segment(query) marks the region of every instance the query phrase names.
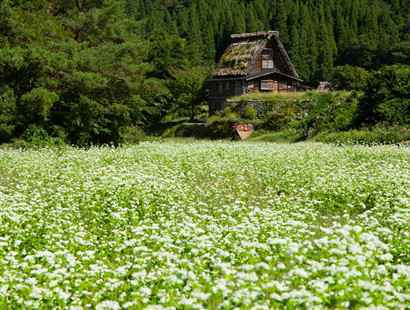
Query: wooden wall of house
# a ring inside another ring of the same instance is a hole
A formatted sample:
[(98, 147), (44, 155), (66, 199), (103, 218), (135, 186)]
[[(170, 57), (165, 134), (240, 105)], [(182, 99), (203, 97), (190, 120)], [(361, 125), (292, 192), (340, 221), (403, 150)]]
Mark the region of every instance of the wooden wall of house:
[(259, 72), (258, 69), (258, 57), (252, 57), (248, 65), (248, 71), (250, 75), (251, 73), (251, 75)]
[(291, 75), (294, 74), (290, 71), (289, 66), (286, 60), (282, 54), (278, 45), (276, 41), (271, 41), (273, 42), (269, 42), (272, 44), (273, 56), (275, 67), (277, 69), (281, 72), (287, 74)]
[(262, 67), (263, 59), (267, 56), (263, 56), (266, 55), (271, 59), (273, 59), (273, 50), (271, 49), (264, 49), (257, 53), (250, 61), (248, 71), (250, 75), (273, 70), (273, 68), (269, 69), (265, 69)]
[[(296, 91), (298, 86), (296, 81), (276, 74), (266, 76), (248, 82), (248, 92), (262, 91), (263, 92), (277, 92)], [(266, 89), (262, 89), (262, 85), (263, 81), (265, 86), (269, 86), (270, 90)]]
[(242, 95), (245, 91), (245, 83), (243, 79), (222, 79), (218, 80), (215, 80), (208, 82), (207, 87), (210, 96), (213, 97), (226, 97), (237, 96)]
[(207, 81), (206, 85), (207, 99), (209, 106), (209, 111), (210, 115), (214, 114), (219, 111), (221, 111), (225, 108), (226, 104), (228, 98), (236, 96), (240, 96), (246, 92), (246, 82), (244, 78), (240, 79), (230, 78), (225, 79), (224, 78)]

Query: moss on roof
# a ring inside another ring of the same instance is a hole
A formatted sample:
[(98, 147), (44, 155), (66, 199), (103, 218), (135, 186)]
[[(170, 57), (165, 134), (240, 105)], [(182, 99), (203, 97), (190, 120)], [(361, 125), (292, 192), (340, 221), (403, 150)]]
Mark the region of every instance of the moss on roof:
[(276, 46), (277, 52), (274, 57), (277, 57), (277, 71), (293, 77), (298, 78), (298, 75), (281, 41), (280, 41), (278, 32), (272, 31), (260, 32), (253, 33), (235, 34), (230, 37), (233, 41), (223, 54), (219, 63), (216, 69), (213, 73), (213, 77), (236, 76), (246, 76), (249, 72), (249, 64), (253, 57), (265, 47), (269, 40), (274, 40)]
[(248, 41), (236, 43), (231, 44), (225, 52), (222, 57), (217, 68), (213, 74), (217, 76), (228, 75), (246, 75), (248, 67), (249, 62), (254, 54), (266, 44), (266, 40), (258, 40), (256, 41)]

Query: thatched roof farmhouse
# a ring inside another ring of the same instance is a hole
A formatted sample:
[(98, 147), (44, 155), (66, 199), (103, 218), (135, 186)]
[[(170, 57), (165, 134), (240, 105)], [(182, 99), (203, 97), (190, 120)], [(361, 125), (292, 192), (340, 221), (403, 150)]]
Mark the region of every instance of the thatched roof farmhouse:
[(275, 31), (262, 32), (237, 34), (231, 35), (231, 43), (225, 51), (212, 75), (208, 80), (206, 85), (210, 104), (210, 112), (222, 109), (227, 98), (234, 96), (238, 96), (253, 91), (268, 91), (272, 92), (287, 91), (294, 91), (299, 87), (301, 80), (284, 47), (279, 38), (279, 33)]

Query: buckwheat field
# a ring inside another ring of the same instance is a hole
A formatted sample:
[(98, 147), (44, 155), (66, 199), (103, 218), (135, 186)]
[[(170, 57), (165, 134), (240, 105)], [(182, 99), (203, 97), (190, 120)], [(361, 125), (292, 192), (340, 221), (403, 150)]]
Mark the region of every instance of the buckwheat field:
[(194, 143), (148, 143), (122, 148), (60, 149), (32, 151), (0, 150), (0, 309), (9, 309), (313, 309), (331, 308), (408, 309), (410, 300), (410, 149), (395, 147), (337, 147), (318, 144), (281, 145), (257, 143), (198, 142)]

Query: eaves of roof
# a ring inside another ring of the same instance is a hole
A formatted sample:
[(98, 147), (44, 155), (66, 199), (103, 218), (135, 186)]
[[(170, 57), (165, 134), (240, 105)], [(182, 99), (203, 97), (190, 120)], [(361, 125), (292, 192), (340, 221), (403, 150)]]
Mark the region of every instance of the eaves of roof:
[(289, 75), (281, 72), (277, 70), (270, 70), (272, 71), (268, 71), (252, 75), (248, 75), (246, 79), (249, 81), (256, 79), (273, 74), (278, 74), (283, 76), (297, 81), (302, 82), (302, 80), (294, 76)]

